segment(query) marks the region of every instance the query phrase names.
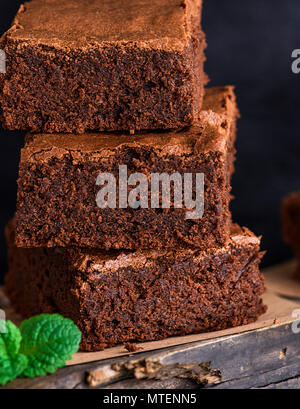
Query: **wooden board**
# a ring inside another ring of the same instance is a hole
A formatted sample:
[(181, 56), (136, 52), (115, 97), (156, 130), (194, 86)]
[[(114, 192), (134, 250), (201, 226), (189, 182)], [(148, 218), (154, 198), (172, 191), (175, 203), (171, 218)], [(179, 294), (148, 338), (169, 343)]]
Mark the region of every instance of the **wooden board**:
[[(199, 387), (197, 383), (213, 388), (257, 387), (270, 388), (291, 385), (291, 387), (300, 387), (300, 334), (293, 333), (291, 326), (295, 319), (292, 315), (294, 310), (300, 309), (300, 292), (293, 291), (295, 300), (290, 300), (292, 292), (290, 286), (297, 288), (298, 284), (290, 279), (295, 264), (289, 263), (266, 271), (266, 280), (268, 289), (265, 295), (265, 301), (269, 307), (268, 312), (253, 324), (218, 332), (171, 338), (163, 341), (138, 344), (143, 349), (135, 354), (130, 354), (121, 346), (94, 353), (77, 353), (67, 367), (50, 376), (31, 380), (25, 379), (18, 379), (5, 387), (10, 388), (88, 388), (92, 387), (109, 389), (118, 388), (188, 388)], [(18, 320), (16, 316), (12, 315), (6, 299), (0, 295), (2, 307), (6, 304), (7, 317)], [(153, 366), (153, 362), (158, 368), (157, 373), (147, 369)], [(182, 368), (188, 368), (187, 373), (182, 374)], [(272, 270), (275, 278), (272, 282)]]

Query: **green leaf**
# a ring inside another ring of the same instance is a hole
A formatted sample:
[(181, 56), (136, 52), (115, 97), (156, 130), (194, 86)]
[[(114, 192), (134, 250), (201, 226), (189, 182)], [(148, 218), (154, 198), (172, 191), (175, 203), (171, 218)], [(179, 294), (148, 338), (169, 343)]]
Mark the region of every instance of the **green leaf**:
[(21, 374), (25, 369), (28, 363), (28, 359), (23, 355), (19, 353), (20, 343), (21, 345), (21, 337), (20, 330), (10, 321), (5, 322), (5, 332), (0, 332), (0, 385), (5, 385), (9, 381), (11, 381)]
[(49, 373), (54, 373), (59, 368), (65, 366), (66, 361), (71, 359), (73, 354), (78, 351), (81, 338), (81, 333), (75, 324), (70, 320), (65, 318), (58, 314), (43, 314), (31, 318), (22, 322), (20, 329), (22, 337), (20, 352), (28, 357), (28, 365), (22, 375), (26, 377), (44, 376)]
[[(0, 334), (4, 334), (2, 333), (6, 332), (6, 321), (0, 317)], [(1, 309), (0, 311), (1, 313)]]

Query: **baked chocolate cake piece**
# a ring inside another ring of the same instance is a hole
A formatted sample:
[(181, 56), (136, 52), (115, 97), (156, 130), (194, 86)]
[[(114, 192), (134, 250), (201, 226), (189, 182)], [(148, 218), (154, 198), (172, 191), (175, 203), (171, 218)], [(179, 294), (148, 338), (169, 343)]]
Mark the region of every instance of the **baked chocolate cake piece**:
[(291, 246), (294, 252), (299, 264), (297, 270), (295, 274), (296, 278), (300, 279), (300, 192), (295, 192), (285, 197), (282, 203), (281, 213), (282, 217), (282, 225), (283, 235), (285, 242)]
[(264, 291), (264, 280), (258, 266), (263, 253), (260, 252), (260, 240), (248, 230), (233, 225), (230, 242), (226, 247), (204, 251), (190, 249), (121, 251), (104, 252), (71, 248), (37, 249), (26, 249), (16, 248), (14, 244), (14, 227), (12, 222), (7, 229), (7, 237), (9, 249), (9, 272), (6, 278), (6, 292), (14, 308), (25, 317), (41, 313), (51, 313), (58, 312), (74, 321), (83, 333), (81, 349), (85, 351), (95, 351), (124, 342), (161, 340), (167, 337), (218, 330), (254, 322), (266, 309), (261, 298)]
[[(16, 242), (19, 247), (59, 247), (72, 246), (109, 249), (166, 248), (189, 246), (207, 248), (225, 245), (229, 238), (231, 218), (229, 209), (230, 197), (230, 179), (234, 167), (237, 108), (232, 87), (207, 89), (199, 126), (185, 129), (180, 132), (129, 135), (105, 134), (62, 135), (46, 134), (28, 135), (25, 147), (22, 151), (19, 171)], [(139, 209), (129, 204), (129, 195), (134, 193), (135, 185), (125, 187), (125, 204), (119, 176), (120, 166), (126, 167), (127, 179), (137, 174), (145, 176), (147, 185), (146, 203), (141, 203)], [(158, 194), (162, 195), (162, 184), (155, 190), (155, 175), (179, 176), (182, 187), (169, 182), (170, 192), (169, 208), (163, 208), (163, 202), (151, 203)], [(98, 177), (108, 173), (115, 179), (116, 200), (113, 206), (102, 208), (107, 205), (95, 200), (103, 193), (104, 184), (98, 183)], [(187, 173), (193, 175), (194, 180), (190, 190), (198, 204), (204, 199), (204, 215), (188, 214), (185, 201), (189, 192), (184, 178)], [(204, 176), (204, 194), (201, 193), (201, 181), (196, 184), (196, 174)], [(174, 197), (179, 190), (182, 208), (177, 208)]]
[(201, 18), (202, 0), (93, 0), (33, 0), (21, 6), (11, 28), (1, 39), (0, 46), (6, 53), (6, 75), (0, 75), (0, 99), (3, 113), (2, 118), (3, 124), (7, 129), (49, 133), (82, 133), (88, 130), (105, 131), (156, 129), (175, 129), (190, 125), (197, 119), (207, 78), (203, 71), (205, 42), (205, 37), (201, 29)]

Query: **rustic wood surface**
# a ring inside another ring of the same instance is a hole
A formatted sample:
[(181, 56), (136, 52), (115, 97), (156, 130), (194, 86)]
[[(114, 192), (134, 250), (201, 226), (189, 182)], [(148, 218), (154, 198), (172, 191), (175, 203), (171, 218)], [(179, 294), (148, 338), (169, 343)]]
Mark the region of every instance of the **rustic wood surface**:
[[(174, 389), (182, 388), (186, 389), (207, 388), (219, 389), (242, 388), (285, 389), (300, 388), (300, 334), (295, 334), (292, 330), (293, 317), (278, 320), (274, 317), (274, 324), (258, 329), (254, 329), (245, 332), (237, 328), (237, 333), (216, 338), (203, 340), (151, 351), (143, 351), (132, 355), (128, 354), (81, 364), (68, 366), (59, 370), (56, 374), (36, 379), (18, 379), (6, 385), (6, 389), (133, 389), (155, 388)], [(300, 308), (299, 300), (294, 300), (290, 305), (290, 316), (294, 308)], [(278, 291), (273, 286), (272, 290), (282, 294), (283, 286), (279, 283)], [(286, 300), (282, 299), (283, 305), (287, 307)], [(288, 272), (294, 267), (290, 263)]]
[[(202, 342), (154, 352), (140, 353), (134, 356), (123, 357), (85, 364), (65, 367), (53, 375), (34, 379), (18, 379), (7, 385), (5, 389), (58, 389), (85, 389), (92, 388), (119, 389), (167, 388), (171, 389), (182, 388), (194, 389), (203, 387), (214, 388), (259, 388), (300, 387), (300, 334), (294, 334), (291, 329), (291, 325), (279, 325), (274, 327)], [(179, 371), (183, 366), (186, 370)]]

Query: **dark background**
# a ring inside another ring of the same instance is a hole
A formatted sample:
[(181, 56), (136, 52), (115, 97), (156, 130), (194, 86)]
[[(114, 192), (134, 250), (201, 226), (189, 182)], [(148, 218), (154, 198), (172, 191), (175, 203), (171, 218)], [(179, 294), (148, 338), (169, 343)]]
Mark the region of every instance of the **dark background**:
[[(282, 197), (288, 193), (300, 189), (300, 122), (300, 75), (293, 74), (291, 70), (291, 54), (293, 49), (300, 48), (300, 0), (253, 0), (249, 1), (233, 0), (204, 0), (203, 26), (207, 34), (208, 45), (206, 70), (211, 79), (211, 85), (235, 84), (242, 118), (239, 122), (238, 147), (238, 157), (235, 175), (233, 181), (233, 192), (236, 198), (232, 205), (233, 216), (236, 222), (247, 226), (255, 232), (264, 236), (263, 246), (268, 252), (264, 260), (264, 266), (279, 262), (291, 257), (292, 253), (288, 247), (284, 245), (281, 238), (279, 209)], [(0, 169), (1, 175), (0, 228), (2, 232), (6, 222), (13, 215), (15, 206), (17, 169), (20, 149), (23, 142), (23, 133), (7, 132), (0, 129)], [(21, 1), (1, 0), (0, 9), (0, 30), (1, 34), (8, 29)], [(6, 271), (5, 241), (1, 232), (0, 249), (0, 272)]]

